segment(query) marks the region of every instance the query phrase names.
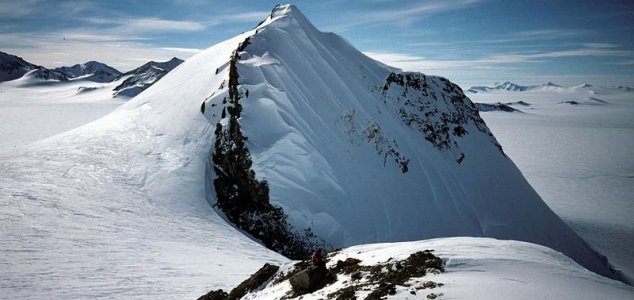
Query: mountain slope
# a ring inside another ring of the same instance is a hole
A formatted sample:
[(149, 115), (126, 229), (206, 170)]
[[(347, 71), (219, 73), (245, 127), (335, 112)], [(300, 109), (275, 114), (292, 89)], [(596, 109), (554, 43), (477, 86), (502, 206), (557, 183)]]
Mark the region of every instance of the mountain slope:
[(111, 82), (123, 74), (115, 69), (105, 64), (98, 62), (94, 61), (90, 61), (84, 64), (77, 64), (73, 66), (69, 67), (64, 67), (56, 68), (55, 70), (65, 74), (68, 78), (75, 78), (83, 76), (85, 80), (104, 83), (107, 82)]

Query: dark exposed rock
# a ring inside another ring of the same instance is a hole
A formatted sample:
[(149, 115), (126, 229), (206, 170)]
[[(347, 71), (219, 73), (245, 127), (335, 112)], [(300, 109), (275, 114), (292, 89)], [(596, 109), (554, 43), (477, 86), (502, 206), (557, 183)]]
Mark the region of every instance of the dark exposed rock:
[(198, 300), (236, 300), (241, 298), (248, 293), (255, 290), (270, 280), (276, 273), (279, 269), (279, 267), (267, 263), (255, 273), (229, 292), (228, 294), (222, 290), (213, 290), (206, 294), (198, 298)]
[(399, 104), (398, 114), (404, 124), (420, 132), (426, 140), (439, 150), (450, 151), (456, 155), (456, 161), (462, 162), (465, 156), (460, 156), (459, 138), (469, 134), (466, 128), (468, 124), (474, 125), (479, 131), (488, 135), (495, 146), (504, 154), (499, 145), (480, 116), (476, 107), (465, 95), (461, 88), (442, 77), (427, 76), (423, 74), (403, 72), (405, 73), (390, 73), (381, 89), (385, 104), (389, 101)]
[(335, 281), (335, 276), (331, 273), (325, 268), (312, 266), (298, 273), (289, 279), (289, 283), (290, 283), (296, 296), (314, 292)]
[(504, 104), (499, 102), (494, 104), (480, 103), (476, 103), (476, 107), (477, 107), (479, 111), (484, 112), (494, 111), (513, 112), (520, 111), (506, 104)]
[(214, 290), (198, 298), (198, 300), (227, 300), (228, 298), (228, 294), (221, 289), (217, 290)]
[(229, 98), (222, 110), (222, 117), (230, 118), (225, 126), (220, 122), (216, 123), (214, 148), (211, 155), (211, 160), (216, 177), (213, 181), (217, 199), (216, 205), (226, 216), (233, 223), (239, 228), (246, 231), (259, 240), (267, 247), (290, 258), (299, 259), (307, 257), (315, 249), (325, 247), (325, 243), (316, 237), (309, 228), (300, 233), (296, 233), (288, 222), (287, 217), (281, 208), (270, 204), (268, 184), (266, 180), (258, 180), (252, 168), (252, 161), (250, 153), (246, 146), (247, 137), (242, 134), (239, 122), (242, 110), (241, 100), (244, 96), (239, 88), (237, 64), (241, 53), (250, 43), (248, 38), (233, 52), (229, 66), (229, 78), (227, 86)]
[(240, 299), (247, 293), (255, 290), (262, 285), (270, 280), (276, 273), (279, 269), (279, 266), (272, 265), (267, 263), (249, 278), (243, 282), (231, 291), (228, 295), (228, 299)]

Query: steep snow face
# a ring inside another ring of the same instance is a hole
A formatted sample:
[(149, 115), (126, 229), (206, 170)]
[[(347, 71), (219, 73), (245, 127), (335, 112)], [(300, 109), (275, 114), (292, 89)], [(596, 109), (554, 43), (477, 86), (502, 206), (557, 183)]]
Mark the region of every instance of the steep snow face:
[[(502, 151), (480, 118), (473, 104), (458, 87), (442, 78), (415, 73), (404, 73), (367, 58), (338, 36), (317, 31), (294, 6), (278, 6), (267, 20), (256, 29), (236, 64), (243, 109), (240, 121), (258, 178), (268, 180), (271, 202), (283, 207), (296, 229), (309, 228), (335, 246), (382, 241), (399, 241), (446, 236), (470, 235), (522, 240), (549, 246), (563, 252), (590, 269), (604, 275), (613, 275), (604, 261), (548, 208)], [(206, 100), (206, 113), (214, 122), (227, 122), (224, 114), (227, 91), (222, 89)]]
[(90, 61), (84, 64), (77, 64), (73, 66), (69, 67), (64, 67), (56, 68), (55, 70), (65, 74), (67, 77), (72, 78), (83, 77), (83, 79), (96, 82), (110, 82), (114, 80), (119, 77), (122, 73), (115, 69), (105, 64), (98, 62), (94, 61)]

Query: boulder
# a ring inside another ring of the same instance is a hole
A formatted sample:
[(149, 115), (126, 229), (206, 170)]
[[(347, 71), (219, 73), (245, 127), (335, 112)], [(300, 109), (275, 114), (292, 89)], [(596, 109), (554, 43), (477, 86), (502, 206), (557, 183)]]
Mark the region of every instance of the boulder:
[(291, 285), (296, 296), (302, 295), (316, 291), (322, 288), (328, 284), (334, 281), (335, 277), (325, 268), (321, 268), (312, 266), (298, 273), (289, 279)]

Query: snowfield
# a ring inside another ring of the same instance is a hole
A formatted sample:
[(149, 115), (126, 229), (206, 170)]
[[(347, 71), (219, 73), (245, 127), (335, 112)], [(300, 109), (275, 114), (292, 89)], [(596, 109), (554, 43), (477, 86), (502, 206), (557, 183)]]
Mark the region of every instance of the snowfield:
[(0, 82), (0, 134), (2, 141), (0, 145), (0, 152), (15, 151), (23, 146), (35, 141), (75, 128), (95, 120), (111, 112), (117, 107), (125, 102), (128, 98), (113, 99), (112, 90), (118, 83), (98, 83), (84, 80), (63, 82), (55, 81), (45, 81), (27, 77), (12, 81)]
[[(481, 114), (509, 156), (518, 166), (531, 184), (554, 211), (578, 233), (596, 249), (608, 257), (613, 264), (630, 276), (634, 275), (634, 219), (634, 163), (631, 158), (634, 153), (634, 92), (626, 88), (608, 88), (586, 85), (570, 87), (557, 87), (552, 85), (521, 92), (494, 91), (483, 93), (468, 93), (473, 102), (488, 103), (515, 103), (510, 106), (524, 113), (489, 112)], [(517, 104), (520, 100), (529, 105)], [(570, 104), (571, 100), (579, 104)]]
[[(60, 99), (87, 105), (90, 115), (76, 109), (56, 120), (47, 135), (36, 128), (21, 141), (12, 125), (1, 130), (3, 152), (0, 157), (0, 294), (7, 298), (52, 299), (104, 298), (145, 299), (149, 298), (192, 299), (218, 288), (230, 289), (267, 262), (279, 265), (289, 261), (257, 243), (230, 224), (209, 204), (214, 202), (209, 161), (216, 122), (226, 122), (219, 110), (228, 77), (228, 64), (233, 51), (249, 36), (251, 41), (238, 63), (241, 91), (249, 91), (241, 121), (253, 157), (256, 174), (270, 183), (272, 201), (284, 207), (297, 227), (309, 225), (335, 245), (412, 240), (442, 236), (491, 236), (504, 239), (521, 239), (554, 247), (587, 268), (609, 275), (608, 265), (547, 207), (510, 160), (501, 154), (486, 130), (479, 130), (473, 121), (464, 123), (470, 134), (459, 140), (451, 151), (442, 152), (427, 142), (418, 130), (404, 126), (394, 117), (401, 103), (381, 104), (399, 96), (404, 87), (389, 87), (389, 99), (375, 98), (390, 72), (400, 72), (363, 56), (337, 35), (317, 31), (294, 6), (279, 6), (260, 27), (215, 45), (187, 60), (148, 89), (99, 120), (12, 151), (7, 150), (78, 125), (107, 112), (120, 102), (89, 94), (102, 92), (101, 88), (77, 95), (75, 81), (54, 89), (44, 85), (22, 90), (16, 81), (1, 83), (0, 112), (7, 124), (32, 123), (56, 114)], [(591, 299), (632, 299), (633, 287), (589, 272), (559, 252), (533, 244), (484, 238), (446, 238), (407, 243), (357, 246), (343, 250), (342, 255), (361, 255), (364, 262), (402, 255), (420, 247), (436, 249), (436, 254), (446, 259), (448, 272), (438, 276), (444, 299), (501, 299), (529, 297)], [(410, 159), (409, 171), (381, 156), (396, 148)], [(431, 95), (444, 96), (442, 79), (429, 77)], [(380, 123), (381, 139), (374, 129), (371, 140), (354, 134), (372, 127), (372, 119)], [(613, 201), (609, 212), (618, 210), (618, 200)], [(441, 110), (453, 108), (439, 101)], [(462, 151), (465, 161), (456, 161)], [(208, 109), (200, 114), (203, 101)]]

